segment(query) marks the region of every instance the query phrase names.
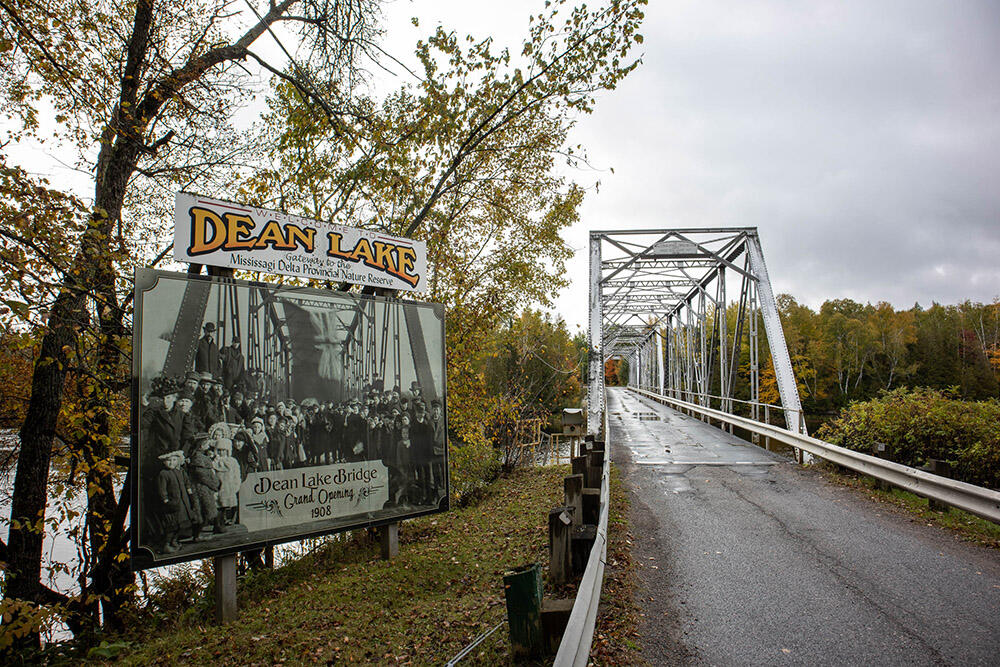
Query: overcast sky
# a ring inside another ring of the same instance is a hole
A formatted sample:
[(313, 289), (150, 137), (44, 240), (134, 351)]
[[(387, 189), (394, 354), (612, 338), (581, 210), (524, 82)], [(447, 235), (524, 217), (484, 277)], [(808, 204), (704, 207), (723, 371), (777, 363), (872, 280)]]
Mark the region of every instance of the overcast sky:
[[(560, 295), (556, 308), (572, 326), (586, 320), (588, 229), (668, 228), (672, 226), (757, 226), (776, 292), (787, 292), (814, 307), (831, 298), (892, 302), (898, 307), (965, 300), (991, 301), (1000, 294), (1000, 5), (994, 1), (878, 0), (824, 2), (652, 0), (644, 27), (644, 63), (619, 89), (601, 99), (594, 115), (581, 119), (573, 138), (587, 146), (596, 167), (614, 167), (614, 172), (578, 174), (581, 181), (601, 180), (600, 191), (587, 197), (580, 224), (565, 236), (579, 252), (570, 267), (575, 282)], [(402, 31), (396, 16), (423, 15), (423, 32), (437, 20), (459, 29), (513, 39), (535, 2), (463, 3), (446, 9), (437, 1), (396, 2), (390, 9), (390, 26)]]
[[(848, 297), (862, 302), (888, 300), (898, 307), (967, 300), (992, 301), (1000, 291), (1000, 1), (926, 0), (751, 1), (652, 0), (644, 27), (644, 63), (617, 90), (600, 98), (595, 114), (581, 119), (571, 140), (585, 144), (598, 171), (572, 174), (584, 185), (600, 179), (600, 191), (587, 196), (580, 223), (565, 235), (578, 254), (569, 267), (574, 284), (561, 293), (555, 308), (573, 327), (586, 323), (587, 230), (708, 226), (758, 226), (775, 291), (790, 293), (815, 308), (826, 299)], [(407, 56), (415, 39), (439, 24), (511, 45), (516, 53), (530, 13), (540, 11), (542, 0), (469, 1), (397, 0), (386, 4), (386, 46), (394, 55)], [(75, 176), (57, 167), (45, 170), (62, 181)], [(422, 17), (419, 30), (409, 24), (410, 16)]]

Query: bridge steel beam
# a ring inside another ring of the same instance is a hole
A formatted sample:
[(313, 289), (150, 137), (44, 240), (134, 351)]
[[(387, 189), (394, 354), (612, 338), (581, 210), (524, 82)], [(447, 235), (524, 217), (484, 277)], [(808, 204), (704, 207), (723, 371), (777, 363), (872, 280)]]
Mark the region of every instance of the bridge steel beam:
[(749, 417), (756, 419), (760, 413), (760, 352), (758, 319), (762, 319), (787, 430), (805, 434), (800, 398), (757, 230), (753, 227), (594, 231), (590, 232), (588, 428), (595, 433), (603, 417), (604, 361), (617, 356), (628, 362), (630, 384), (681, 400), (729, 412), (749, 402)]

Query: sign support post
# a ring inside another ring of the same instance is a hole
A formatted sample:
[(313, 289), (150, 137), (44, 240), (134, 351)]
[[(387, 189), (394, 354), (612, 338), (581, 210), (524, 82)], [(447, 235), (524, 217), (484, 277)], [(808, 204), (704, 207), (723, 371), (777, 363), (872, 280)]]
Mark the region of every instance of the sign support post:
[(395, 522), (380, 526), (378, 530), (379, 535), (381, 558), (383, 560), (390, 560), (398, 555), (399, 551), (398, 536), (398, 532), (399, 524)]
[(220, 556), (214, 558), (216, 617), (218, 623), (226, 623), (236, 620), (238, 616), (237, 591), (236, 554)]

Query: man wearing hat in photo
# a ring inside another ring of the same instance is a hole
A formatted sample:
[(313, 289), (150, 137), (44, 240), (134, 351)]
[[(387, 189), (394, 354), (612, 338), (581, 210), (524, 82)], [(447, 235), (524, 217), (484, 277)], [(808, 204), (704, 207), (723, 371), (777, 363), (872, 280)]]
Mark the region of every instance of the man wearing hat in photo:
[(442, 402), (438, 399), (432, 399), (431, 406), (430, 422), (433, 434), (433, 463), (432, 468), (438, 496), (444, 495), (445, 489), (445, 470), (446, 436)]
[(185, 375), (182, 390), (186, 393), (193, 399), (198, 389), (201, 382), (201, 373), (193, 371), (188, 371)]
[[(358, 398), (352, 398), (350, 406), (350, 412), (346, 420), (345, 439), (342, 455), (349, 460), (362, 460), (359, 456), (366, 446), (367, 426), (367, 421), (362, 412), (362, 401)], [(361, 447), (361, 452), (357, 451), (359, 443)]]
[(225, 388), (231, 392), (243, 386), (243, 379), (245, 362), (241, 350), (241, 344), (238, 337), (233, 339), (230, 345), (225, 348), (220, 352), (222, 381)]
[(207, 322), (204, 326), (204, 333), (198, 343), (195, 361), (195, 370), (199, 372), (207, 372), (215, 376), (220, 375), (220, 351), (218, 345), (215, 341), (214, 337), (216, 326), (214, 322)]
[(201, 382), (199, 390), (196, 395), (194, 411), (201, 424), (201, 428), (205, 428), (224, 419), (221, 402), (221, 383), (216, 390), (217, 382), (208, 371), (201, 373)]
[(414, 416), (410, 426), (410, 435), (412, 446), (411, 458), (417, 473), (417, 481), (419, 490), (418, 499), (421, 504), (433, 504), (436, 500), (436, 493), (433, 469), (434, 452), (433, 432), (424, 402), (415, 399)]
[(185, 387), (181, 390), (176, 402), (174, 418), (178, 436), (178, 449), (182, 450), (186, 456), (190, 455), (194, 442), (194, 435), (201, 430), (203, 430), (203, 426), (192, 410), (194, 396)]

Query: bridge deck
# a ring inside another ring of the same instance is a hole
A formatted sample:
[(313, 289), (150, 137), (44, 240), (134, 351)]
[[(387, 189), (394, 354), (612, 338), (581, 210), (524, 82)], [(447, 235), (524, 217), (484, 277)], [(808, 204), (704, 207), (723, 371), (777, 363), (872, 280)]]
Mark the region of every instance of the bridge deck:
[(631, 494), (634, 551), (640, 564), (639, 602), (645, 616), (642, 631), (645, 658), (652, 664), (700, 663), (723, 664), (995, 664), (1000, 646), (1000, 557), (997, 552), (957, 541), (950, 533), (915, 522), (912, 517), (859, 496), (856, 491), (828, 484), (820, 476), (713, 427), (620, 389), (611, 389), (608, 407), (613, 460), (622, 467)]

